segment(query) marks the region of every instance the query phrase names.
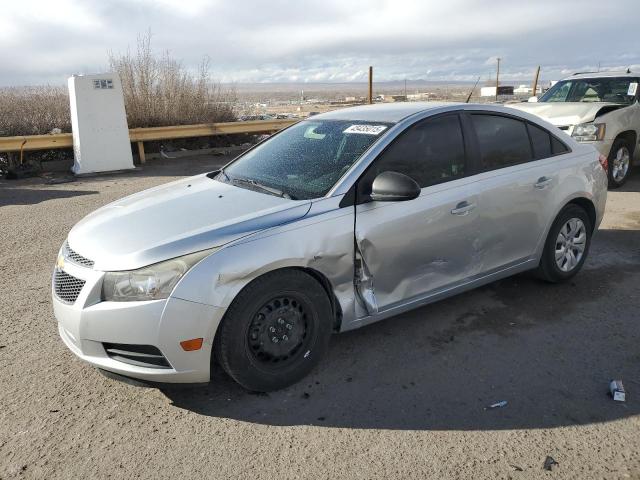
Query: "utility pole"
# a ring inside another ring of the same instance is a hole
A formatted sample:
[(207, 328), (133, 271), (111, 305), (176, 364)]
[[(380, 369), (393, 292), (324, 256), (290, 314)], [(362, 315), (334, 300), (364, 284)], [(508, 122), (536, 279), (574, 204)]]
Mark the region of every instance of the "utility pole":
[(407, 101), (407, 81), (405, 77), (404, 82), (404, 91), (405, 101)]
[(532, 96), (537, 96), (537, 88), (539, 79), (540, 67), (539, 65), (536, 70), (536, 71), (532, 88)]
[(371, 104), (373, 103), (373, 67), (369, 65), (368, 89), (368, 103)]
[(501, 58), (499, 57), (497, 57), (497, 63), (496, 82), (496, 88), (495, 97), (496, 103), (498, 100), (499, 78), (500, 68), (500, 64)]

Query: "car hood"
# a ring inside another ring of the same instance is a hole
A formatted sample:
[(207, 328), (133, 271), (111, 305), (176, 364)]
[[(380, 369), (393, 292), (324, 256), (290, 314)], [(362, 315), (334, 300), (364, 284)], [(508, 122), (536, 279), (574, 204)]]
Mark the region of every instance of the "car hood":
[(546, 102), (528, 103), (511, 104), (507, 106), (536, 115), (556, 126), (567, 126), (590, 122), (594, 121), (601, 111), (604, 113), (624, 107), (623, 105), (605, 102)]
[(221, 246), (236, 239), (264, 229), (296, 220), (306, 215), (311, 205), (310, 201), (295, 201), (241, 188), (214, 180), (203, 174), (163, 185), (129, 196), (100, 208), (86, 217), (73, 227), (68, 238), (69, 246), (77, 253), (95, 262), (95, 270), (112, 271), (136, 269), (171, 258), (206, 249)]

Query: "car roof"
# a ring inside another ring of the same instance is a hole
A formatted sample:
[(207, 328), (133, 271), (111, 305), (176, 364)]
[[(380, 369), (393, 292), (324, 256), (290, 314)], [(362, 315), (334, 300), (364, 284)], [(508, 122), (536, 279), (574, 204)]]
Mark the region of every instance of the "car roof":
[(605, 78), (613, 78), (611, 77), (625, 78), (629, 77), (632, 78), (636, 78), (640, 76), (636, 73), (625, 71), (602, 71), (600, 72), (585, 72), (577, 73), (565, 78), (564, 80), (577, 79)]
[(310, 117), (311, 120), (338, 120), (361, 121), (368, 121), (390, 123), (396, 123), (414, 114), (443, 107), (461, 105), (466, 105), (456, 102), (394, 102), (390, 103), (386, 103), (366, 105), (335, 110)]

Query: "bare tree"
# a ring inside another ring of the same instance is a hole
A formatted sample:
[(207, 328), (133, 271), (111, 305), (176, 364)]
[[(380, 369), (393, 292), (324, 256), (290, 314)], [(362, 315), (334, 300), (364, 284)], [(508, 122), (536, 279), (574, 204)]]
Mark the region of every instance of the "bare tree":
[(193, 73), (185, 68), (166, 51), (161, 55), (154, 54), (151, 45), (151, 34), (149, 33), (139, 36), (135, 53), (127, 52), (119, 55), (109, 54), (110, 68), (119, 74), (123, 88), (128, 121), (131, 128), (138, 127), (188, 124), (205, 123), (234, 120), (235, 91), (223, 90), (220, 84), (211, 79), (209, 58), (204, 57), (197, 72)]

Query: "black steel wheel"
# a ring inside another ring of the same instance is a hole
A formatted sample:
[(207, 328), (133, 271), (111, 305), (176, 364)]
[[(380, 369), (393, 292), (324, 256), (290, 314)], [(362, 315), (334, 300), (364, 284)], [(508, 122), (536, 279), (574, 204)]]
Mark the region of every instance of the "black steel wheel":
[(214, 347), (219, 362), (227, 373), (242, 386), (252, 391), (271, 391), (291, 385), (306, 375), (318, 362), (327, 348), (333, 322), (331, 304), (326, 292), (316, 279), (301, 270), (287, 269), (267, 274), (253, 281), (238, 294), (227, 311), (218, 330)]
[(295, 361), (296, 355), (300, 353), (310, 326), (308, 322), (308, 311), (310, 307), (305, 300), (294, 295), (275, 297), (264, 304), (254, 316), (248, 330), (248, 343), (250, 351), (256, 361), (266, 365), (272, 365)]

